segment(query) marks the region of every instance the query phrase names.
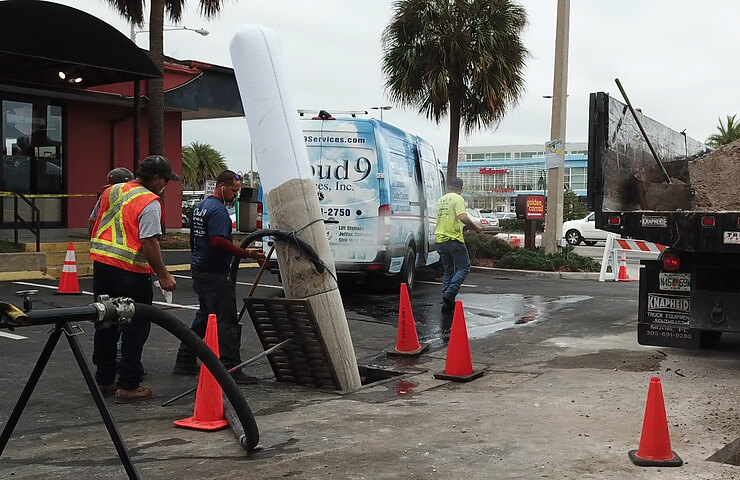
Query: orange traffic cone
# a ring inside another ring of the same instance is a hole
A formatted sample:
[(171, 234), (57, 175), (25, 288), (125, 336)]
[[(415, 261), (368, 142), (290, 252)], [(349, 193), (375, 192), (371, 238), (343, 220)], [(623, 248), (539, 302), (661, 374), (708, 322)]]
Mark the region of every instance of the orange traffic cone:
[[(222, 389), (211, 373), (202, 363), (197, 388), (194, 415), (188, 418), (174, 421), (174, 425), (198, 430), (211, 431), (221, 429), (229, 424), (224, 416)], [(213, 351), (215, 355), (219, 358), (218, 335), (217, 320), (216, 315), (210, 314), (208, 318), (205, 342)]]
[(418, 338), (406, 283), (402, 283), (400, 289), (400, 301), (399, 310), (397, 339), (395, 347), (386, 350), (388, 355), (418, 356), (429, 347), (429, 344), (420, 344)]
[(472, 359), (465, 321), (463, 306), (461, 301), (456, 301), (455, 310), (449, 339), (445, 370), (434, 375), (435, 378), (460, 382), (469, 382), (483, 375), (484, 371), (474, 372), (472, 364)]
[(626, 265), (626, 254), (623, 250), (621, 253), (620, 260), (619, 259), (620, 264), (618, 274), (618, 281), (630, 281), (632, 280), (628, 277)]
[(70, 241), (66, 254), (59, 285), (56, 294), (73, 294), (80, 295), (81, 293), (78, 281), (75, 255), (74, 248), (74, 244)]
[(640, 466), (655, 466), (676, 467), (682, 465), (682, 460), (676, 453), (672, 451), (671, 446), (660, 377), (652, 377), (650, 382), (639, 449), (628, 452), (629, 457), (634, 464)]

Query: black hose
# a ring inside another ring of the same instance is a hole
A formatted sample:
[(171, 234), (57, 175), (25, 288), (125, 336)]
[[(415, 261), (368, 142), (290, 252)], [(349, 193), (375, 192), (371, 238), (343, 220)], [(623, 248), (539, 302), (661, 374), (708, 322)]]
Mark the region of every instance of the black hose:
[[(275, 229), (261, 229), (248, 234), (241, 243), (240, 248), (246, 248), (254, 241), (262, 237), (271, 236), (277, 239), (295, 244), (299, 248), (306, 253), (310, 260), (313, 262), (318, 273), (321, 274), (325, 271), (326, 267), (313, 247), (300, 238), (295, 232)], [(235, 257), (232, 262), (230, 276), (232, 283), (236, 284), (239, 264), (242, 259)], [(269, 262), (269, 259), (264, 260)]]
[(219, 384), (234, 410), (242, 426), (244, 433), (239, 440), (243, 448), (247, 450), (253, 450), (259, 442), (259, 432), (256, 422), (247, 402), (233, 379), (224, 366), (209, 347), (190, 329), (174, 316), (164, 311), (150, 305), (135, 303), (135, 313), (132, 321), (143, 320), (148, 320), (166, 330), (189, 347), (206, 366)]

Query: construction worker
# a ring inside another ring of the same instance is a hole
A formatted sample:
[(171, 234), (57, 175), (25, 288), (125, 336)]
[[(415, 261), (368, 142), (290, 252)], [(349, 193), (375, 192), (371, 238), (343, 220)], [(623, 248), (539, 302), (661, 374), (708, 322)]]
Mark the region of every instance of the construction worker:
[[(137, 302), (151, 305), (153, 297), (151, 273), (156, 273), (162, 290), (173, 291), (176, 286), (175, 280), (167, 270), (161, 255), (159, 240), (162, 230), (163, 207), (159, 196), (169, 181), (179, 181), (180, 177), (173, 172), (169, 161), (164, 156), (154, 155), (140, 161), (134, 181), (113, 185), (104, 191), (91, 215), (94, 220), (91, 242), (90, 257), (93, 261), (93, 292), (96, 298), (104, 293), (112, 297), (128, 297)], [(115, 403), (126, 403), (149, 397), (152, 393), (151, 388), (139, 385), (144, 372), (141, 362), (141, 354), (150, 330), (150, 322), (138, 321), (120, 327), (96, 325), (94, 340), (93, 363), (97, 366), (96, 379), (104, 394), (115, 394)], [(121, 358), (117, 365), (117, 339), (121, 337)], [(116, 384), (116, 370), (119, 378)]]
[[(115, 184), (128, 182), (134, 180), (134, 175), (131, 171), (124, 167), (117, 167), (110, 171), (107, 176), (107, 184), (100, 187), (97, 193), (98, 197), (109, 187)], [(96, 219), (92, 217), (88, 220), (88, 230), (89, 236), (92, 236), (92, 230)]]
[(463, 230), (464, 226), (468, 226), (477, 233), (481, 232), (482, 228), (473, 222), (467, 214), (465, 201), (461, 195), (463, 188), (463, 180), (455, 176), (447, 182), (449, 192), (439, 199), (437, 205), (437, 225), (435, 229), (436, 246), (440, 256), (444, 271), (442, 284), (442, 310), (446, 312), (453, 311), (458, 291), (470, 271), (470, 264), (469, 255), (464, 241)]
[[(203, 200), (197, 205), (192, 216), (191, 237), (192, 260), (191, 267), (193, 287), (199, 298), (199, 308), (192, 323), (191, 329), (201, 338), (205, 337), (208, 314), (217, 315), (220, 359), (226, 368), (230, 370), (241, 363), (240, 350), (241, 326), (238, 322), (236, 307), (235, 285), (231, 282), (230, 275), (231, 264), (234, 257), (260, 259), (264, 258), (261, 249), (248, 248), (244, 249), (233, 244), (232, 237), (232, 223), (226, 206), (235, 200), (242, 187), (242, 177), (231, 170), (225, 170), (218, 176), (214, 193)], [(195, 354), (186, 344), (180, 344), (173, 373), (185, 375), (196, 375), (200, 372)], [(235, 370), (231, 375), (237, 384), (252, 384), (258, 382), (257, 378), (246, 374), (241, 370)]]

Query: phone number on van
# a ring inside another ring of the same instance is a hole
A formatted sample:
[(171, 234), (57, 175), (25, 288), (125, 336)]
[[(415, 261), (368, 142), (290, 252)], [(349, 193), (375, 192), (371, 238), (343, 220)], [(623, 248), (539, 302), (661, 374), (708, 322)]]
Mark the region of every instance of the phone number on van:
[(331, 217), (332, 216), (336, 216), (347, 217), (351, 215), (351, 209), (347, 208), (325, 208), (321, 208), (322, 215)]

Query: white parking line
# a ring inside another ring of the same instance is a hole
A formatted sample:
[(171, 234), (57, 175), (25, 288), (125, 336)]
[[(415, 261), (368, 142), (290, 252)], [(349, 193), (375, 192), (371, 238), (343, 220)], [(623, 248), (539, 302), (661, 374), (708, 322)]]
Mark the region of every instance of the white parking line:
[[(282, 291), (283, 287), (282, 286), (278, 286), (265, 284), (259, 284), (258, 287), (270, 288), (281, 289)], [(174, 274), (173, 277), (177, 278), (188, 279), (192, 279), (192, 277), (184, 275)], [(254, 283), (242, 282), (236, 281), (238, 282), (235, 282), (239, 285), (250, 286), (254, 285), (252, 284)]]
[[(434, 285), (442, 285), (442, 282), (426, 281), (418, 280), (417, 283), (431, 284)], [(472, 284), (461, 284), (461, 287), (478, 287), (478, 285)]]
[(10, 333), (2, 332), (0, 332), (0, 337), (6, 338), (14, 340), (18, 340), (27, 339), (28, 337), (18, 335)]
[[(157, 305), (162, 306), (173, 308), (179, 308), (191, 310), (198, 310), (199, 306), (195, 305), (194, 306), (184, 305), (173, 303), (168, 303), (160, 301), (152, 301), (153, 305)], [(58, 288), (54, 286), (50, 285), (39, 284), (28, 282), (24, 282), (18, 281), (13, 283), (20, 285), (57, 290)], [(91, 296), (94, 294), (91, 292), (82, 290), (82, 294)]]

